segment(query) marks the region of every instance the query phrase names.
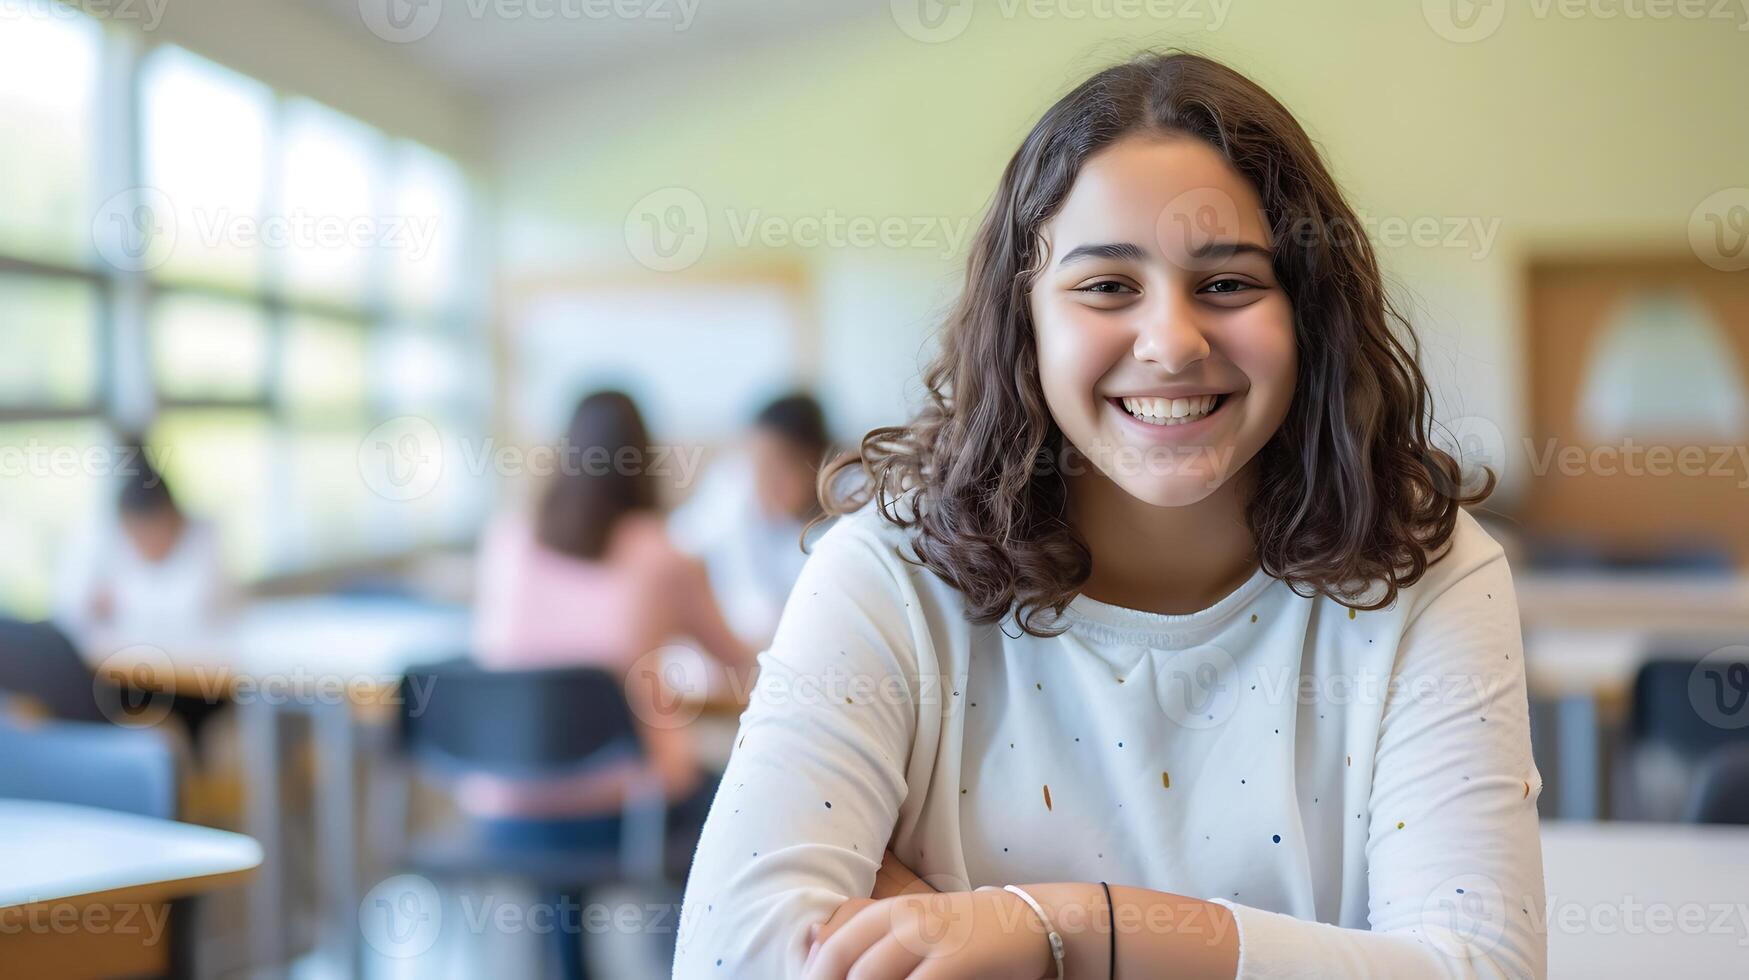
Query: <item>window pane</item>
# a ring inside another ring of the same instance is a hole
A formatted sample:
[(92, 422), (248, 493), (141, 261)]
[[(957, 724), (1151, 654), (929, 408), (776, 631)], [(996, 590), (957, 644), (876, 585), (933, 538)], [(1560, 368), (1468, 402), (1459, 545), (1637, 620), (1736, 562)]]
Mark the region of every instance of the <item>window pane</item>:
[(158, 272), (168, 277), (254, 285), (260, 280), (263, 250), (257, 242), (270, 240), (271, 228), (263, 227), (261, 215), (273, 98), (268, 87), (171, 46), (153, 53), (142, 71), (143, 161), (148, 205), (171, 210), (170, 216), (156, 215), (157, 225), (173, 234), (173, 243)]
[(0, 274), (0, 375), (0, 404), (19, 406), (74, 407), (92, 405), (96, 402), (98, 367), (95, 337), (98, 311), (94, 289), (83, 281)]
[(378, 215), (375, 177), (381, 167), (379, 138), (374, 130), (345, 116), (306, 100), (294, 100), (287, 105), (283, 172), (284, 198), (281, 212), (287, 220), (286, 285), (291, 292), (351, 303), (362, 303), (372, 264), (380, 254), (374, 243), (385, 240), (386, 223)]
[(65, 558), (74, 529), (97, 516), (106, 477), (105, 463), (116, 458), (111, 454), (87, 455), (94, 450), (107, 450), (111, 442), (103, 425), (94, 420), (0, 425), (0, 614), (33, 619), (47, 614), (51, 605), (56, 572)]
[(357, 452), (365, 435), (366, 425), (330, 428), (293, 428), (286, 433), (288, 506), (281, 512), (285, 537), (282, 554), (287, 568), (299, 569), (359, 557), (380, 549), (381, 533), (368, 518), (373, 510), (373, 496), (360, 475)]
[(421, 413), (437, 410), (466, 414), (477, 411), (483, 415), (490, 411), (490, 360), (484, 342), (429, 323), (403, 323), (379, 327), (372, 335), (371, 353), (372, 363), (373, 404), (390, 414)]
[(388, 250), (392, 275), (393, 301), (402, 309), (420, 311), (451, 308), (463, 300), (458, 289), (466, 279), (462, 266), (464, 244), (468, 239), (468, 200), (464, 177), (452, 161), (417, 144), (401, 143), (399, 149), (388, 228), (395, 230)]
[(281, 358), (280, 401), (293, 415), (338, 417), (362, 412), (366, 406), (366, 331), (362, 324), (307, 316), (295, 316), (288, 321)]
[(156, 388), (161, 397), (176, 400), (264, 398), (269, 339), (267, 316), (258, 308), (236, 302), (200, 296), (172, 294), (159, 299), (154, 305), (152, 321), (152, 358)]
[(189, 512), (212, 520), (218, 528), (227, 565), (243, 578), (258, 577), (272, 568), (278, 500), (273, 495), (274, 434), (266, 415), (260, 411), (228, 410), (180, 410), (163, 413), (151, 429), (150, 440), (157, 452), (167, 482)]
[(101, 33), (96, 22), (57, 3), (0, 0), (0, 186), (9, 189), (0, 215), (0, 252), (70, 263), (82, 261), (89, 251), (91, 163), (93, 158), (94, 98)]

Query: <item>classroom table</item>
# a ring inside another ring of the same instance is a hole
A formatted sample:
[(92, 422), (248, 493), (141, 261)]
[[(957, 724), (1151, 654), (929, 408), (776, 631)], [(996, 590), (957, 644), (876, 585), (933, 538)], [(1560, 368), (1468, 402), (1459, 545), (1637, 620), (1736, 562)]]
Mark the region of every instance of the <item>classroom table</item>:
[(283, 739), (291, 716), (305, 716), (318, 755), (313, 792), (316, 823), (319, 891), (322, 897), (318, 955), (342, 975), (355, 975), (362, 958), (356, 916), (367, 855), (360, 852), (357, 715), (363, 711), (384, 722), (399, 708), (391, 699), (409, 667), (467, 651), (469, 618), (465, 608), (397, 598), (314, 596), (263, 600), (250, 604), (226, 625), (197, 635), (91, 638), (82, 651), (99, 674), (127, 680), (135, 686), (234, 701), (237, 707), (245, 783), (244, 829), (262, 843), (267, 858), (251, 884), (249, 907), (251, 959), (257, 964), (283, 963), (290, 954), (284, 943), (288, 854), (281, 785)]
[(1528, 573), (1514, 578), (1524, 636), (1527, 685), (1531, 699), (1553, 703), (1556, 748), (1554, 780), (1559, 818), (1589, 821), (1606, 816), (1603, 804), (1605, 762), (1601, 734), (1607, 724), (1625, 719), (1638, 668), (1654, 655), (1660, 641), (1702, 638), (1720, 643), (1749, 643), (1749, 577), (1725, 576)]
[(211, 891), (239, 883), (263, 862), (261, 845), (247, 836), (195, 825), (86, 806), (0, 798), (0, 935), (0, 961), (7, 965), (7, 975), (84, 976), (163, 964), (162, 902)]
[(1545, 821), (1542, 830), (1551, 980), (1603, 980), (1668, 976), (1694, 980), (1749, 978), (1749, 827), (1642, 823)]

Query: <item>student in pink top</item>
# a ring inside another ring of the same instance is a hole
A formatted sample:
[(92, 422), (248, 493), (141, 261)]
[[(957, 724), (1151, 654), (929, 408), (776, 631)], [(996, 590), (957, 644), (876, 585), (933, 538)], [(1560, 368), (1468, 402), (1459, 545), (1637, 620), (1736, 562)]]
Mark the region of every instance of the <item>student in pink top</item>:
[[(557, 471), (530, 517), (508, 516), (496, 520), (485, 534), (479, 556), (474, 645), (476, 659), (488, 668), (522, 669), (594, 665), (625, 673), (640, 657), (672, 642), (690, 642), (729, 668), (752, 668), (755, 653), (731, 632), (713, 596), (703, 565), (675, 549), (666, 535), (648, 434), (635, 402), (622, 392), (604, 390), (585, 397), (574, 411)], [(684, 727), (649, 726), (641, 720), (659, 717), (635, 702), (646, 758), (560, 781), (512, 781), (485, 775), (469, 776), (457, 787), (459, 805), (477, 817), (546, 822), (545, 838), (588, 831), (587, 823), (611, 824), (632, 781), (656, 775), (669, 802), (682, 811), (696, 801), (700, 819), (711, 796)], [(655, 699), (646, 685), (627, 685), (627, 697)], [(601, 817), (578, 825), (578, 817)]]

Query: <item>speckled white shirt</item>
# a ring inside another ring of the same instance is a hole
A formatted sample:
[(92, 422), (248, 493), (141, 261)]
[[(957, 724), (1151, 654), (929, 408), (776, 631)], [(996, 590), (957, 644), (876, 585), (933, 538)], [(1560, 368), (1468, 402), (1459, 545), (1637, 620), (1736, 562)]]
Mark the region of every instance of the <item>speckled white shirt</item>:
[(1214, 606), (1186, 616), (1145, 613), (1078, 597), (1066, 612), (1068, 631), (1048, 639), (1021, 633), (1013, 623), (979, 626), (966, 621), (960, 594), (928, 570), (906, 562), (908, 534), (865, 507), (822, 536), (785, 610), (700, 841), (683, 903), (674, 977), (799, 977), (810, 925), (824, 921), (847, 896), (868, 896), (886, 847), (941, 891), (1011, 883), (1100, 880), (1209, 899), (1231, 909), (1239, 931), (1241, 980), (1299, 977), (1545, 977), (1547, 936), (1534, 927), (1545, 901), (1536, 807), (1542, 782), (1531, 757), (1519, 614), (1504, 552), (1468, 513), (1461, 513), (1449, 549), (1387, 609), (1359, 613), (1326, 598), (1305, 598), (1261, 571)]

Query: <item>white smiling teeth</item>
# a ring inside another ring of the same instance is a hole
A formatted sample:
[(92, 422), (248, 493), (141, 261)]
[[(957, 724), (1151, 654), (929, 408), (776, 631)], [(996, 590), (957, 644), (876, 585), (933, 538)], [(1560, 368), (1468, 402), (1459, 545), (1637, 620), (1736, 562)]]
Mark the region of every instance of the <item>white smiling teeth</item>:
[(1169, 426), (1196, 421), (1212, 411), (1219, 399), (1217, 395), (1204, 395), (1188, 398), (1126, 397), (1121, 399), (1122, 407), (1133, 416), (1151, 424)]

